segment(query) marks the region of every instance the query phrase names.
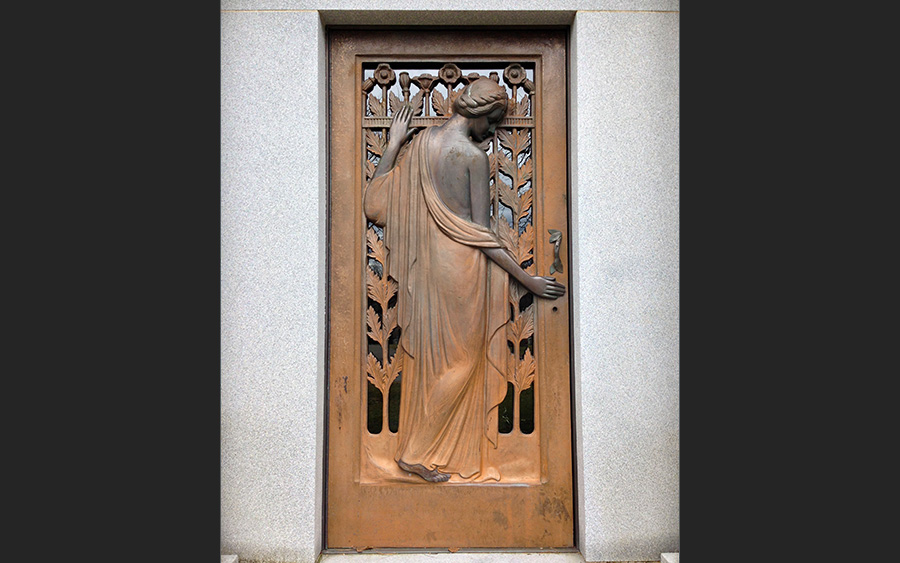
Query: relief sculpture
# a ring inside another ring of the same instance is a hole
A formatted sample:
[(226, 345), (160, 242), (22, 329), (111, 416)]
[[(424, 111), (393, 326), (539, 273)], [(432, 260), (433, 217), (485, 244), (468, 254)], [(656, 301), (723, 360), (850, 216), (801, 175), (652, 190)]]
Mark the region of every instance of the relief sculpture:
[[(511, 98), (496, 77), (462, 77), (455, 65), (445, 65), (441, 78), (451, 86), (458, 83), (463, 87), (424, 103), (436, 77), (423, 75), (412, 81), (421, 90), (410, 98), (408, 76), (401, 76), (402, 99), (391, 95), (392, 116), (388, 131), (368, 144), (378, 144), (378, 164), (368, 171), (364, 197), (365, 216), (383, 231), (383, 240), (369, 238), (369, 244), (384, 270), (367, 285), (378, 286), (380, 320), (372, 306), (368, 310), (370, 336), (384, 347), (380, 362), (369, 354), (370, 372), (380, 372), (379, 388), (387, 395), (390, 379), (403, 369), (398, 426), (389, 447), (396, 468), (430, 482), (500, 482), (501, 472), (488, 453), (498, 447), (498, 408), (507, 394), (508, 383), (520, 387), (515, 364), (530, 361), (530, 350), (518, 354), (525, 318), (518, 309), (524, 291), (551, 301), (564, 295), (566, 289), (552, 277), (533, 275), (534, 267), (521, 265), (531, 257), (510, 246), (511, 237), (534, 236), (531, 226), (516, 228), (528, 208), (518, 201), (509, 205), (512, 228), (498, 215), (498, 192), (507, 188), (517, 198), (519, 171), (510, 189), (494, 182), (501, 153), (486, 154), (487, 145), (497, 146), (496, 127), (519, 101)], [(430, 119), (428, 104), (444, 120), (421, 127), (412, 125), (414, 115), (425, 114), (420, 120)], [(395, 325), (399, 330), (399, 341), (390, 363), (387, 343)], [(392, 81), (394, 72), (380, 66), (372, 80)], [(388, 96), (377, 114), (387, 120)], [(396, 305), (389, 304), (396, 291)]]

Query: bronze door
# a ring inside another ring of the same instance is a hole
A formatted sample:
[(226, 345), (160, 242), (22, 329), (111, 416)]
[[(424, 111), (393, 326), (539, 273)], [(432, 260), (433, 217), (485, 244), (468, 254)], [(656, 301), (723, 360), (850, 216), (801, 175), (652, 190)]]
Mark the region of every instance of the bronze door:
[[(573, 549), (574, 525), (569, 332), (567, 177), (566, 38), (564, 30), (332, 30), (329, 34), (329, 239), (328, 386), (325, 545), (327, 549)], [(469, 137), (460, 150), (486, 171), (483, 177), (466, 171), (458, 177), (488, 185), (490, 226), (472, 226), (487, 200), (451, 202), (454, 162), (436, 157), (453, 125)], [(534, 295), (543, 287), (530, 276), (552, 276), (567, 289), (563, 297)], [(391, 144), (392, 124), (406, 119), (411, 141)], [(499, 247), (517, 264), (500, 271), (497, 260), (483, 258)], [(374, 201), (384, 201), (390, 219), (381, 220)], [(460, 219), (454, 209), (471, 209), (471, 216)], [(455, 235), (441, 221), (462, 225)]]

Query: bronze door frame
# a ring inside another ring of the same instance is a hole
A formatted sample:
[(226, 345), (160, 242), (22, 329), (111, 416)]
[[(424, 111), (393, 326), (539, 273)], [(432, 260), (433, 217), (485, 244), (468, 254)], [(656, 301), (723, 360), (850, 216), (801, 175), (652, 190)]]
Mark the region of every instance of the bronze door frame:
[[(535, 261), (538, 273), (547, 276), (554, 257), (554, 246), (545, 235), (549, 229), (562, 230), (566, 268), (553, 274), (569, 288), (568, 248), (569, 235), (568, 212), (567, 33), (563, 30), (529, 30), (524, 39), (522, 31), (493, 29), (485, 31), (416, 30), (412, 31), (328, 30), (329, 87), (352, 80), (351, 95), (329, 93), (328, 278), (325, 482), (323, 536), (325, 550), (382, 548), (390, 550), (460, 548), (544, 550), (551, 549), (574, 550), (576, 533), (575, 511), (574, 438), (571, 363), (571, 293), (555, 302), (538, 300), (535, 322), (545, 336), (535, 344), (538, 364), (547, 372), (547, 383), (536, 388), (543, 406), (539, 417), (545, 439), (541, 441), (540, 486), (458, 485), (435, 502), (445, 511), (451, 506), (458, 512), (475, 498), (485, 507), (497, 507), (489, 518), (470, 512), (467, 525), (446, 523), (452, 529), (446, 537), (435, 537), (435, 530), (427, 530), (429, 512), (415, 502), (435, 492), (424, 487), (445, 487), (449, 484), (427, 484), (377, 489), (359, 485), (358, 441), (352, 435), (362, 429), (360, 412), (353, 400), (362, 394), (357, 353), (366, 330), (359, 298), (366, 251), (364, 236), (360, 237), (361, 197), (352, 192), (362, 185), (361, 166), (346, 166), (346, 156), (356, 154), (362, 142), (357, 109), (361, 80), (355, 70), (361, 61), (394, 60), (500, 61), (510, 59), (532, 59), (542, 82), (541, 100), (536, 107), (543, 132), (533, 142), (540, 161), (541, 185), (557, 188), (540, 194), (543, 212), (535, 214)], [(374, 506), (387, 515), (394, 504), (403, 506), (407, 513), (393, 516), (397, 525), (374, 523), (375, 531), (363, 529), (360, 513), (370, 514)], [(331, 516), (332, 494), (353, 507)], [(419, 34), (428, 36), (427, 53), (408, 37)], [(334, 68), (353, 68), (354, 78), (335, 77)], [(509, 522), (509, 517), (530, 508), (525, 522)], [(479, 42), (459, 40), (461, 32)], [(337, 519), (345, 532), (331, 528)], [(351, 130), (348, 115), (356, 116)], [(395, 539), (378, 543), (386, 535)], [(407, 543), (396, 543), (401, 534)], [(409, 525), (418, 521), (420, 530)]]

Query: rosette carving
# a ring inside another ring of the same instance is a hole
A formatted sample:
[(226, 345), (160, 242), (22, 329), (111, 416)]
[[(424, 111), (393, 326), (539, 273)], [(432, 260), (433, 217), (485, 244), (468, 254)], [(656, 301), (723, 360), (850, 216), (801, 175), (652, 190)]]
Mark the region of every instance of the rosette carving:
[(377, 83), (383, 87), (390, 87), (395, 81), (396, 77), (394, 72), (389, 65), (382, 63), (375, 69), (374, 78)]
[(461, 80), (462, 73), (457, 65), (451, 63), (447, 63), (439, 70), (439, 77), (450, 89)]
[(523, 83), (528, 78), (525, 69), (519, 64), (511, 64), (503, 72), (504, 82), (510, 86), (517, 86)]

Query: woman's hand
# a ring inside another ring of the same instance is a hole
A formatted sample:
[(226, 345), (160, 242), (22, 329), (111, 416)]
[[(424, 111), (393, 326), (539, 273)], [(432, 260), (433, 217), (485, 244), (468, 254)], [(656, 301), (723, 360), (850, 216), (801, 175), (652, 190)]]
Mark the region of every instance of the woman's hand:
[(409, 125), (412, 119), (413, 111), (409, 104), (403, 104), (399, 110), (394, 114), (390, 128), (389, 141), (389, 145), (393, 145), (395, 148), (399, 148), (408, 141), (418, 132), (418, 128), (410, 130)]
[(408, 128), (412, 118), (413, 110), (408, 104), (404, 104), (393, 116), (391, 125), (389, 131), (389, 137), (387, 146), (371, 178), (373, 180), (389, 172), (394, 166), (401, 147), (408, 141), (418, 132), (419, 128), (411, 129)]
[(532, 276), (529, 285), (527, 289), (537, 296), (546, 299), (556, 299), (565, 294), (565, 286), (558, 282), (553, 277), (541, 276)]

